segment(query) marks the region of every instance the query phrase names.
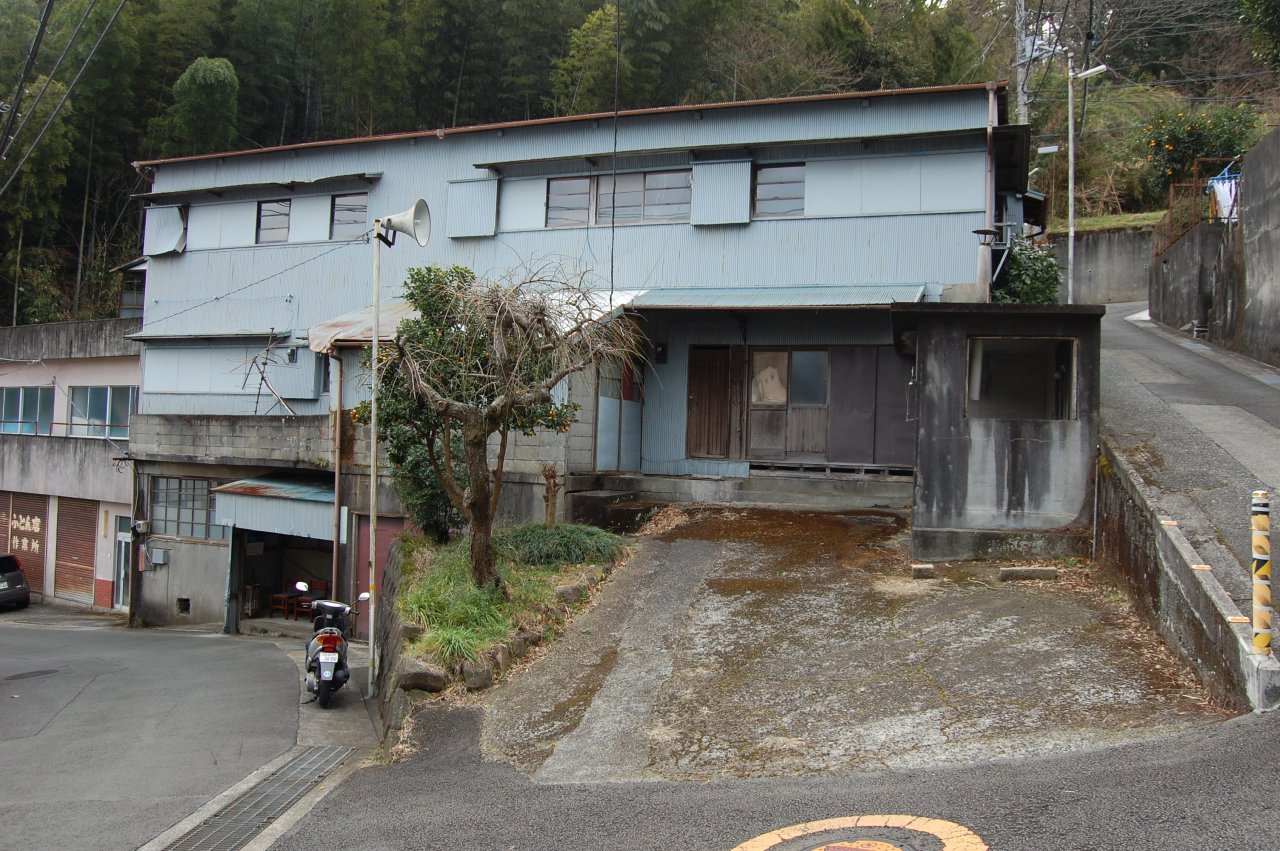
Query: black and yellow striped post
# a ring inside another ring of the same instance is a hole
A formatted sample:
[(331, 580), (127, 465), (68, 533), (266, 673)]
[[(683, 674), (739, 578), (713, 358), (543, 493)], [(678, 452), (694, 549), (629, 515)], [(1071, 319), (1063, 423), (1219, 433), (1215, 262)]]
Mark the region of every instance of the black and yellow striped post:
[(1253, 612), (1254, 652), (1260, 655), (1269, 655), (1271, 651), (1272, 629), (1272, 616), (1270, 570), (1271, 566), (1269, 533), (1270, 521), (1269, 492), (1264, 490), (1253, 491), (1251, 510), (1253, 592)]

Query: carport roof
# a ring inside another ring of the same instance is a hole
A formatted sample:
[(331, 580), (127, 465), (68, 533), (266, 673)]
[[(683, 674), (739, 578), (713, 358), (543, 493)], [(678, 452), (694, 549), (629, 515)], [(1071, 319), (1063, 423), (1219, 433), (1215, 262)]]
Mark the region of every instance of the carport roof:
[(217, 522), (224, 525), (285, 535), (332, 541), (334, 536), (333, 509), (335, 495), (332, 481), (288, 476), (269, 476), (234, 481), (211, 489), (217, 495), (216, 510)]

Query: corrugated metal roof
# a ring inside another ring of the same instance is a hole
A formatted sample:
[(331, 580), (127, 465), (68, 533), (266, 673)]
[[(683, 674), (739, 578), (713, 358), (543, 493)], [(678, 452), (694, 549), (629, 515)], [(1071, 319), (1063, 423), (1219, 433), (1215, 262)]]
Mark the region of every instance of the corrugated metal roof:
[(298, 500), (332, 504), (334, 499), (334, 488), (332, 482), (325, 482), (287, 477), (263, 476), (264, 477), (245, 479), (211, 488), (215, 493)]
[[(369, 305), (310, 327), (308, 331), (308, 345), (312, 351), (324, 354), (339, 346), (359, 346), (371, 343), (373, 324), (373, 306)], [(403, 299), (388, 299), (381, 302), (379, 314), (379, 339), (393, 339), (401, 320), (418, 316), (416, 309)]]
[(835, 308), (857, 306), (885, 305), (897, 302), (919, 302), (925, 291), (925, 284), (815, 286), (807, 287), (760, 287), (653, 289), (637, 294), (626, 306), (630, 309), (724, 309), (769, 310), (792, 308)]
[[(595, 291), (592, 296), (600, 315), (611, 314), (623, 309), (712, 309), (773, 310), (795, 308), (813, 309), (859, 307), (921, 301), (927, 287), (923, 283), (905, 284), (789, 287), (663, 288), (636, 290)], [(308, 347), (315, 352), (325, 354), (337, 347), (369, 345), (372, 340), (372, 305), (312, 326), (308, 332)], [(380, 310), (380, 340), (394, 339), (400, 321), (417, 316), (416, 310), (401, 298), (383, 301)]]
[(471, 126), (408, 132), (366, 137), (320, 141), (237, 151), (222, 152), (164, 159), (143, 160), (132, 163), (136, 169), (166, 164), (226, 158), (309, 148), (434, 137), (442, 139), (452, 135), (536, 126), (643, 116), (725, 109), (733, 109), (790, 104), (808, 104), (829, 101), (865, 100), (893, 96), (982, 91), (992, 88), (999, 93), (1008, 89), (1005, 81), (979, 83), (786, 97), (726, 102), (655, 107), (579, 115), (563, 116)]

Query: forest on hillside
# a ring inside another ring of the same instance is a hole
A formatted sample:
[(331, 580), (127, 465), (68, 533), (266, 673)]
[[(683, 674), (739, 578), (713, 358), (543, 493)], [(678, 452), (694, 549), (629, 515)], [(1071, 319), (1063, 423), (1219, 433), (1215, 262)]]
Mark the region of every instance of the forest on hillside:
[[(21, 324), (116, 315), (122, 278), (111, 269), (138, 256), (143, 180), (130, 165), (137, 159), (628, 108), (1010, 79), (1012, 111), (1019, 86), (1025, 94), (1036, 145), (1057, 144), (1066, 130), (1067, 50), (1079, 69), (1106, 62), (1109, 72), (1079, 85), (1077, 199), (1084, 215), (1160, 208), (1169, 183), (1185, 175), (1194, 155), (1233, 155), (1253, 142), (1280, 110), (1280, 0), (618, 0), (115, 0), (0, 0), (0, 322)], [(1053, 209), (1065, 208), (1066, 156), (1036, 158), (1033, 185), (1049, 193)]]

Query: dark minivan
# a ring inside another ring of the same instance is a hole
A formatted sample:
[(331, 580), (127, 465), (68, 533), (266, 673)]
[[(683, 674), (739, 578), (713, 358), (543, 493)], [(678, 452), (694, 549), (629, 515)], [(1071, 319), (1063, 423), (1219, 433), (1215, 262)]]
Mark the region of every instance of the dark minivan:
[(11, 554), (0, 554), (0, 605), (7, 604), (14, 604), (18, 609), (26, 608), (30, 602), (30, 592), (19, 559)]

